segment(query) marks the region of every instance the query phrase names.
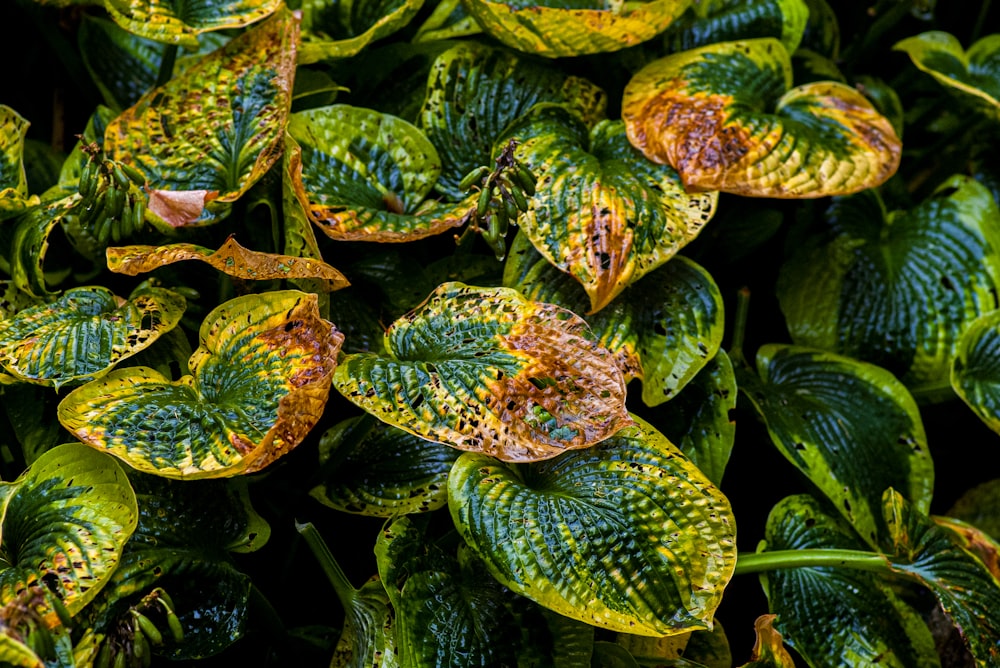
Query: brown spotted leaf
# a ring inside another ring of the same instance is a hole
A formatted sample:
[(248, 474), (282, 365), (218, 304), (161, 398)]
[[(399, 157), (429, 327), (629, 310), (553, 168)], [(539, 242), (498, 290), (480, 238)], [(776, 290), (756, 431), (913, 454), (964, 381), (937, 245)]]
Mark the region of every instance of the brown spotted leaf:
[(115, 22), (130, 33), (148, 39), (193, 48), (198, 46), (198, 35), (207, 32), (246, 26), (271, 14), (282, 5), (281, 0), (227, 0), (219, 2), (172, 0), (103, 0), (104, 7)]
[(385, 354), (361, 353), (345, 356), (335, 374), (333, 383), (343, 395), (380, 419), (419, 436), (465, 450), (481, 452), (506, 461), (545, 460), (569, 449), (589, 447), (632, 423), (625, 409), (625, 382), (612, 354), (592, 341), (589, 328), (580, 317), (556, 305), (528, 301), (513, 289), (472, 287), (454, 282), (441, 285), (422, 305), (394, 323), (385, 334)]
[(132, 276), (151, 271), (162, 266), (183, 260), (199, 260), (230, 276), (245, 280), (316, 279), (328, 292), (348, 286), (349, 282), (341, 272), (324, 262), (312, 259), (250, 250), (241, 246), (231, 235), (217, 251), (194, 244), (182, 243), (157, 246), (137, 245), (110, 247), (106, 250), (108, 268), (114, 272)]

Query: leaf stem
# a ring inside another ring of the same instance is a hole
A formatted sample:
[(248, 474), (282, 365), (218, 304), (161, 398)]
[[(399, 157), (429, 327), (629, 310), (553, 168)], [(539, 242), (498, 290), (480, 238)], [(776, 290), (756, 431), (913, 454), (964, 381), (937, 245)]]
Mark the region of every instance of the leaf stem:
[(730, 358), (734, 365), (749, 366), (744, 354), (743, 348), (749, 308), (750, 291), (748, 287), (744, 286), (738, 290), (737, 297), (736, 312), (733, 327), (733, 331), (730, 348), (728, 353)]
[(814, 567), (830, 567), (849, 568), (887, 574), (892, 572), (887, 558), (882, 554), (861, 550), (814, 548), (815, 549), (781, 550), (759, 553), (739, 553), (734, 574), (749, 574), (789, 568)]
[(990, 9), (991, 0), (982, 0), (979, 13), (976, 20), (970, 37), (970, 41), (967, 47), (970, 46), (978, 40), (980, 36), (988, 14)]
[(171, 79), (178, 50), (178, 45), (167, 45), (161, 59), (160, 66), (155, 84), (156, 88), (164, 85)]
[(333, 556), (327, 545), (313, 524), (309, 522), (303, 523), (295, 522), (296, 529), (305, 540), (325, 573), (345, 611), (349, 611), (355, 607), (355, 602), (358, 592), (349, 581), (342, 568)]

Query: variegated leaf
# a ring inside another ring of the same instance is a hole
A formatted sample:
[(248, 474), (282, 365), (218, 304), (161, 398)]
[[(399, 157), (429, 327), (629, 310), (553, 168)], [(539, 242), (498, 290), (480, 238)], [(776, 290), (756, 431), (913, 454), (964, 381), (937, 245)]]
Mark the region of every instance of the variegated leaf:
[(113, 20), (128, 32), (143, 38), (195, 49), (198, 45), (197, 35), (207, 32), (246, 26), (272, 14), (282, 6), (281, 0), (226, 0), (222, 2), (211, 0), (103, 0), (103, 4)]
[(407, 25), (422, 7), (424, 0), (306, 0), (302, 3), (303, 19), (303, 40), (300, 49), (299, 63), (309, 64), (328, 59), (346, 58), (355, 55), (371, 43), (395, 32)]
[(30, 123), (7, 105), (0, 105), (0, 221), (13, 216), (37, 203), (37, 198), (29, 198), (23, 159), (25, 136)]

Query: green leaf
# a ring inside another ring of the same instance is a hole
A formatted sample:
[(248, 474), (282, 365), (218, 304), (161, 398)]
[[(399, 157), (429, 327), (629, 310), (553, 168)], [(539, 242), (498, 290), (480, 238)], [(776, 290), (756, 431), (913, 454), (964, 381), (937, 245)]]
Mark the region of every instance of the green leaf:
[(177, 0), (103, 0), (104, 6), (113, 20), (128, 32), (143, 38), (195, 49), (198, 45), (197, 35), (205, 32), (235, 28), (246, 26), (272, 14), (282, 6), (281, 0), (228, 0), (224, 3), (206, 2), (185, 2)]
[(59, 421), (81, 441), (119, 457), (138, 470), (174, 478), (222, 477), (258, 471), (298, 445), (318, 420), (326, 404), (330, 380), (343, 335), (318, 315), (316, 295), (293, 291), (276, 291), (261, 295), (251, 294), (222, 303), (205, 318), (200, 331), (200, 345), (189, 360), (190, 374), (174, 382), (149, 367), (119, 369), (68, 394), (59, 407)]
[(604, 91), (584, 78), (574, 76), (508, 51), (473, 42), (462, 42), (441, 53), (434, 61), (427, 79), (426, 94), (418, 121), (441, 157), (442, 173), (436, 189), (452, 200), (460, 200), (466, 197), (466, 191), (458, 187), (461, 180), (470, 171), (482, 165), (491, 165), (493, 147), (500, 139), (505, 128), (536, 104), (547, 101), (572, 107), (589, 125), (605, 118), (607, 96)]
[(907, 53), (918, 68), (932, 76), (950, 90), (958, 92), (960, 97), (974, 103), (974, 107), (995, 120), (1000, 121), (1000, 34), (987, 35), (973, 44), (967, 52), (963, 50), (960, 42), (954, 35), (941, 31), (930, 31), (899, 41), (893, 48)]
[(435, 148), (417, 127), (395, 116), (349, 105), (333, 105), (292, 114), (288, 126), (289, 135), (301, 149), (301, 154), (293, 146), (286, 168), (297, 197), (310, 219), (332, 239), (392, 242), (405, 242), (437, 234), (463, 223), (465, 215), (473, 205), (472, 198), (451, 206), (426, 199), (440, 172), (440, 162)]
[[(675, 256), (671, 261), (652, 271), (642, 280), (635, 282), (599, 312), (585, 317), (599, 342), (614, 354), (627, 382), (636, 377), (643, 382), (642, 399), (647, 406), (656, 406), (674, 397), (718, 351), (722, 339), (724, 322), (722, 297), (713, 279), (702, 267), (682, 256)], [(511, 247), (505, 270), (505, 284), (519, 290), (529, 299), (557, 304), (575, 312), (585, 311), (591, 302), (578, 282), (552, 265), (533, 248), (525, 235), (519, 233)]]
[(165, 229), (213, 222), (278, 160), (282, 147), (284, 127), (290, 107), (299, 23), (296, 13), (281, 8), (272, 18), (245, 32), (165, 84), (146, 93), (139, 101), (110, 123), (105, 134), (105, 148), (110, 158), (137, 168), (148, 180), (149, 210)]
[[(47, 388), (20, 383), (16, 386), (0, 393), (2, 406), (20, 447), (20, 452), (24, 462), (30, 465), (45, 452), (66, 438), (64, 431), (56, 418), (57, 396)], [(13, 378), (7, 377), (12, 382), (16, 382)]]
[(996, 539), (1000, 536), (1000, 477), (980, 484), (966, 491), (952, 506), (947, 512), (947, 516), (959, 519), (974, 525)]
[(832, 59), (837, 59), (840, 49), (840, 30), (837, 16), (827, 0), (805, 0), (808, 10), (808, 20), (806, 24), (800, 47), (817, 53)]
[(422, 7), (424, 0), (312, 0), (303, 3), (303, 42), (300, 48), (299, 63), (308, 64), (323, 60), (353, 57), (368, 45), (393, 33), (406, 26)]
[(50, 588), (63, 602), (72, 615), (87, 605), (107, 583), (121, 559), (123, 547), (136, 528), (138, 515), (135, 495), (121, 467), (110, 457), (78, 444), (65, 444), (53, 448), (39, 457), (19, 479), (11, 483), (0, 483), (0, 496), (3, 500), (2, 541), (0, 545), (0, 602), (8, 603), (23, 589), (40, 584)]
[(976, 318), (998, 307), (996, 292), (1000, 286), (1000, 211), (987, 189), (969, 177), (955, 175), (944, 182), (926, 200), (911, 210), (886, 213), (880, 198), (873, 191), (833, 201), (824, 218), (781, 268), (776, 292), (794, 343), (831, 350), (882, 366), (896, 374), (915, 395), (933, 396), (942, 390), (951, 396), (948, 378), (961, 333)]
[(166, 289), (151, 287), (137, 290), (126, 302), (101, 286), (71, 288), (53, 302), (24, 309), (11, 318), (0, 322), (0, 361), (5, 371), (21, 381), (50, 386), (58, 390), (61, 386), (80, 384), (103, 376), (121, 361), (150, 346), (163, 334), (178, 325), (185, 308), (185, 298)]
[(835, 354), (785, 345), (772, 344), (761, 347), (757, 355), (758, 379), (745, 370), (736, 374), (740, 389), (751, 400), (765, 422), (772, 440), (781, 453), (820, 489), (868, 543), (875, 546), (886, 530), (881, 521), (882, 492), (889, 487), (901, 489), (926, 513), (933, 491), (934, 469), (918, 407), (900, 382), (884, 369)]
[(790, 57), (781, 43), (771, 37), (751, 40), (719, 43), (665, 57), (647, 65), (630, 80), (625, 89), (622, 107), (630, 141), (653, 161), (674, 166), (688, 191), (722, 191), (746, 196), (788, 198), (810, 198), (852, 193), (880, 185), (897, 171), (902, 146), (891, 125), (857, 90), (835, 82), (818, 82), (792, 88)]
[(46, 254), (49, 248), (49, 238), (54, 228), (66, 218), (80, 201), (80, 196), (75, 193), (65, 197), (34, 206), (15, 219), (10, 255), (10, 272), (12, 281), (16, 287), (33, 297), (41, 298), (56, 294), (48, 289), (50, 285), (58, 284), (70, 272), (70, 267), (64, 265), (59, 267), (56, 273), (46, 273), (44, 266)]
[(365, 417), (345, 420), (327, 430), (319, 440), (320, 465), (325, 474), (321, 484), (310, 491), (311, 496), (324, 505), (339, 511), (379, 517), (392, 517), (435, 510), (447, 504), (447, 476), (459, 452), (447, 446), (420, 438), (384, 423)]
[(1000, 433), (1000, 353), (1000, 311), (991, 311), (972, 321), (965, 329), (957, 343), (955, 354), (951, 361), (951, 384), (956, 393), (991, 430)]
[(537, 191), (529, 201), (529, 209), (519, 220), (520, 228), (548, 261), (577, 279), (590, 297), (590, 314), (601, 310), (629, 285), (662, 264), (696, 236), (715, 211), (717, 193), (687, 194), (674, 169), (651, 162), (629, 144), (622, 122), (602, 121), (590, 131), (566, 108), (544, 104), (521, 118), (506, 134), (518, 143), (515, 156), (535, 174)]
[(572, 452), (554, 459), (520, 467), (504, 464), (479, 453), (465, 453), (458, 459), (449, 478), (449, 509), (461, 535), (485, 562), (493, 575), (509, 588), (560, 614), (600, 627), (642, 635), (665, 635), (708, 628), (735, 565), (734, 519), (727, 500), (678, 449), (638, 417), (635, 425), (589, 449)]
[(142, 95), (156, 84), (160, 63), (168, 46), (129, 32), (111, 21), (84, 14), (77, 36), (82, 60), (107, 105), (117, 113), (134, 104)]
[(0, 221), (13, 216), (28, 208), (37, 204), (37, 198), (28, 198), (27, 179), (23, 162), (25, 136), (30, 123), (7, 105), (0, 105)]
[(391, 325), (385, 335), (385, 354), (363, 353), (345, 356), (334, 375), (334, 384), (345, 397), (382, 420), (418, 436), (466, 450), (481, 452), (509, 461), (528, 461), (552, 457), (568, 449), (586, 448), (610, 436), (631, 422), (624, 408), (625, 382), (610, 353), (590, 339), (590, 330), (582, 319), (559, 306), (528, 301), (514, 290), (503, 288), (476, 288), (455, 282), (441, 284), (424, 304)]
[(461, 0), (439, 0), (432, 12), (420, 26), (413, 39), (414, 43), (431, 42), (442, 40), (455, 39), (481, 33), (481, 29), (472, 16), (468, 14)]
[(538, 2), (531, 0), (519, 0), (508, 2), (489, 0), (466, 0), (465, 7), (486, 32), (501, 42), (520, 51), (552, 58), (617, 51), (649, 40), (664, 30), (691, 5), (691, 0), (650, 0), (646, 2), (605, 2), (596, 0), (582, 1), (565, 0)]
[(810, 13), (805, 0), (704, 0), (694, 4), (667, 28), (663, 35), (653, 42), (661, 42), (671, 52), (683, 51), (715, 43), (749, 38), (772, 37), (780, 40), (789, 53), (794, 53), (801, 41)]
[[(777, 616), (776, 627), (784, 636), (786, 642), (813, 665), (870, 666), (875, 664), (895, 667), (918, 666), (929, 668), (939, 665), (929, 631), (916, 612), (901, 602), (885, 581), (872, 573), (852, 568), (800, 567), (769, 571), (765, 577), (769, 611)], [(853, 530), (842, 519), (828, 515), (816, 500), (806, 494), (783, 499), (772, 510), (767, 520), (765, 553), (780, 550), (827, 549), (864, 549)]]

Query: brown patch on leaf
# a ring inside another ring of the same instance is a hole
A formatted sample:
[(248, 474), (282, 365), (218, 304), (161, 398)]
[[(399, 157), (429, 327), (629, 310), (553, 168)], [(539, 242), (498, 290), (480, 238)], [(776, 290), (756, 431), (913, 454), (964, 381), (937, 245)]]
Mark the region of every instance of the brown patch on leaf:
[(148, 210), (172, 227), (177, 228), (191, 225), (197, 222), (207, 204), (218, 197), (218, 191), (197, 190), (183, 191), (151, 190), (149, 193)]
[(756, 641), (751, 656), (750, 663), (758, 662), (762, 664), (776, 668), (795, 668), (795, 662), (791, 655), (784, 647), (782, 635), (773, 627), (778, 615), (766, 614), (758, 617), (755, 622)]

